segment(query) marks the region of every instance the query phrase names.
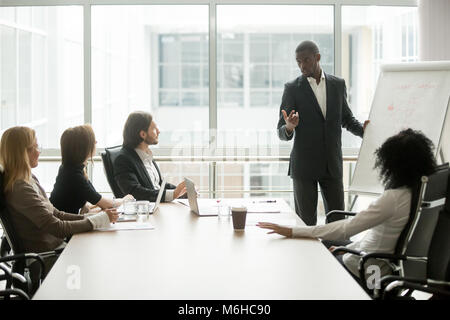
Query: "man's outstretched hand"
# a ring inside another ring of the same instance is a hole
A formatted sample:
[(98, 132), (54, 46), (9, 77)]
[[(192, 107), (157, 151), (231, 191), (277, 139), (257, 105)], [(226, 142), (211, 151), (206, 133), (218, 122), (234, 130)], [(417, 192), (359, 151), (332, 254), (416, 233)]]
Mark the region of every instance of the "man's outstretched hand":
[(288, 116), (285, 110), (281, 110), (284, 120), (286, 124), (286, 129), (290, 135), (290, 133), (292, 133), (295, 128), (299, 123), (299, 116), (297, 111), (296, 113), (293, 109)]

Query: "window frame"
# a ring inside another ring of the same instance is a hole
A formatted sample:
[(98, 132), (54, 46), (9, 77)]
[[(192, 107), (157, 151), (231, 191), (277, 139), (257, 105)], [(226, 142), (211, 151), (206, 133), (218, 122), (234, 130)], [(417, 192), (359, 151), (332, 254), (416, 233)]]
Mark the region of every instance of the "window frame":
[[(334, 46), (334, 75), (342, 76), (341, 52), (342, 48), (342, 6), (350, 5), (355, 6), (405, 6), (418, 7), (418, 0), (321, 0), (317, 1), (307, 0), (263, 0), (159, 0), (133, 0), (129, 1), (121, 0), (2, 0), (0, 7), (7, 7), (28, 6), (32, 7), (41, 6), (69, 6), (74, 5), (83, 7), (83, 65), (84, 77), (83, 81), (84, 95), (84, 123), (92, 123), (92, 111), (91, 46), (91, 6), (111, 5), (209, 5), (209, 112), (209, 144), (205, 147), (199, 149), (196, 154), (207, 154), (208, 150), (214, 150), (216, 155), (230, 155), (229, 151), (224, 148), (217, 148), (217, 100), (218, 96), (217, 79), (217, 5), (325, 5), (334, 7), (334, 32), (333, 36)], [(173, 152), (172, 148), (158, 148), (154, 152), (160, 156), (170, 156)], [(44, 149), (41, 156), (59, 156), (60, 149)], [(290, 146), (279, 146), (278, 156), (285, 157), (290, 153)], [(357, 155), (359, 149), (353, 148), (343, 148), (343, 154), (349, 156)], [(239, 148), (236, 154), (245, 154), (252, 155), (250, 148)], [(100, 148), (96, 151), (100, 153), (104, 150)]]

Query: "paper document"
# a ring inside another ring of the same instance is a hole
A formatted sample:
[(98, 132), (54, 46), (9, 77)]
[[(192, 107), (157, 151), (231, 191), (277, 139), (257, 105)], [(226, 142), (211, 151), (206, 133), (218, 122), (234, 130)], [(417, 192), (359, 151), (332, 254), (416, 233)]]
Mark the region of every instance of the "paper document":
[[(202, 206), (217, 207), (222, 207), (226, 206), (230, 207), (235, 206), (247, 206), (247, 213), (281, 213), (280, 205), (275, 201), (264, 201), (240, 200), (215, 199), (198, 199)], [(188, 199), (178, 199), (177, 202), (184, 205), (189, 206)]]
[(139, 223), (130, 222), (126, 223), (121, 223), (111, 224), (110, 227), (106, 228), (97, 229), (96, 231), (114, 231), (135, 230), (149, 230), (154, 229), (153, 225), (149, 223)]
[(280, 208), (277, 204), (267, 203), (261, 204), (263, 203), (260, 203), (256, 204), (248, 204), (247, 207), (247, 212), (250, 213), (279, 213), (281, 212)]

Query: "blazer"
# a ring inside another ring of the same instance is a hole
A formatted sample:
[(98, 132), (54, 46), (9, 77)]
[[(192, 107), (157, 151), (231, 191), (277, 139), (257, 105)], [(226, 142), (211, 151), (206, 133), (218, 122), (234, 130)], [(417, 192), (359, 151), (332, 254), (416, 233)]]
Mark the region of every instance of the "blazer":
[[(122, 147), (113, 164), (114, 178), (122, 193), (121, 197), (130, 194), (137, 200), (147, 200), (152, 202), (156, 201), (159, 191), (153, 184), (146, 169), (144, 164), (135, 150), (127, 147)], [(160, 171), (155, 161), (153, 162), (158, 172), (160, 178), (159, 185), (161, 185), (162, 181)], [(166, 189), (176, 189), (175, 185), (166, 182)], [(166, 191), (164, 190), (162, 199), (164, 200)]]
[[(326, 102), (327, 110), (325, 119), (308, 80), (303, 75), (290, 82), (286, 83), (281, 103), (277, 128), (279, 139), (289, 141), (294, 135), (294, 142), (290, 157), (288, 176), (298, 179), (305, 178), (318, 179), (325, 176), (342, 179), (342, 145), (341, 141), (342, 127), (358, 136), (363, 137), (363, 127), (354, 117), (347, 103), (346, 85), (343, 79), (325, 73), (326, 83)], [(289, 116), (292, 109), (299, 113), (299, 124), (295, 129), (293, 135), (287, 135), (285, 127), (286, 123), (281, 112), (284, 108)]]
[(77, 233), (89, 231), (93, 229), (92, 223), (85, 217), (81, 215), (63, 212), (55, 208), (49, 201), (45, 192), (33, 174), (32, 181), (17, 180), (14, 184), (12, 191), (6, 192), (5, 196), (7, 205), (11, 218), (13, 224), (19, 237), (23, 243), (26, 252), (43, 252), (53, 250), (64, 243), (64, 238)]

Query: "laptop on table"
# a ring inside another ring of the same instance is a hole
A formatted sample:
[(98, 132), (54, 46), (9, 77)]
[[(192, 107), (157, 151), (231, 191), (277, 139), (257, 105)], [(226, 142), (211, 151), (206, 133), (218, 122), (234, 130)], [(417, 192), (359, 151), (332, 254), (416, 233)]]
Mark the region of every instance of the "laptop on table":
[(217, 207), (207, 206), (200, 206), (198, 205), (197, 196), (197, 192), (195, 189), (195, 185), (193, 181), (185, 177), (184, 179), (186, 187), (189, 205), (190, 208), (192, 212), (193, 212), (199, 216), (218, 216), (218, 209)]

